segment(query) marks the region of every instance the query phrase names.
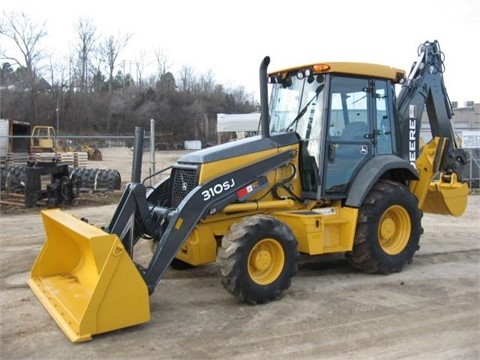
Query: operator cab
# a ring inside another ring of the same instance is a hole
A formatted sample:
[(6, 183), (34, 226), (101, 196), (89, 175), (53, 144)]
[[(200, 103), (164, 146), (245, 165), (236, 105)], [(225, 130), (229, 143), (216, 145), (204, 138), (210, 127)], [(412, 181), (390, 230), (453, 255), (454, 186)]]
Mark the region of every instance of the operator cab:
[(394, 118), (395, 90), (394, 85), (405, 74), (400, 70), (380, 65), (352, 63), (328, 63), (287, 70), (269, 74), (269, 82), (272, 86), (269, 108), (270, 114), (270, 135), (285, 132), (297, 132), (300, 143), (300, 162), (303, 197), (312, 199), (331, 198), (345, 198), (353, 179), (363, 165), (372, 157), (398, 153), (395, 144)]

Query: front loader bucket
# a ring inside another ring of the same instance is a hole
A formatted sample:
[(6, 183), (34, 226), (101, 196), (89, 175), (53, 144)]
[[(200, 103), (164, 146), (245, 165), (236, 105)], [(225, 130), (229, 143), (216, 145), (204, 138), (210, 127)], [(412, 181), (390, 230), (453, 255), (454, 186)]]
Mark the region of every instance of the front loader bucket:
[(46, 241), (33, 266), (28, 284), (38, 298), (69, 339), (73, 342), (88, 341), (94, 335), (150, 321), (149, 297), (147, 287), (142, 277), (117, 236), (106, 232), (57, 209), (41, 211), (46, 234)]
[(426, 197), (422, 207), (422, 210), (427, 213), (460, 216), (464, 213), (467, 205), (469, 189), (467, 184), (458, 182), (455, 180), (450, 183), (439, 181), (432, 182), (430, 183)]

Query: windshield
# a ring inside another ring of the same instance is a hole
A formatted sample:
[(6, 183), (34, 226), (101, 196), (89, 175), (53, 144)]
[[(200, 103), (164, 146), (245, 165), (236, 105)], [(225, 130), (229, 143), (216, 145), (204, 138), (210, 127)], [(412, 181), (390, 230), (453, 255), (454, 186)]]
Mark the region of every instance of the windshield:
[(321, 114), (323, 110), (323, 91), (325, 80), (325, 75), (313, 75), (300, 79), (293, 73), (282, 82), (273, 84), (272, 93), (270, 103), (270, 133), (293, 131), (298, 133), (302, 139), (309, 139), (312, 135), (312, 128), (315, 127), (318, 132), (313, 136), (318, 137), (320, 130), (319, 128), (322, 118)]

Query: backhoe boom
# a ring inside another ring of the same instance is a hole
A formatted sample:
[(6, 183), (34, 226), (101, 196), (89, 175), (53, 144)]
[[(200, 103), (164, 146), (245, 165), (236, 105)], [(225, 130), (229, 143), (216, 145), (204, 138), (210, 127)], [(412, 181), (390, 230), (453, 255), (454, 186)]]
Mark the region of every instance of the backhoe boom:
[(452, 128), (451, 121), (453, 114), (452, 106), (444, 82), (443, 75), (444, 69), (443, 54), (437, 41), (432, 42), (426, 42), (419, 47), (419, 57), (413, 65), (406, 82), (402, 87), (397, 99), (398, 105), (400, 133), (403, 139), (409, 139), (402, 143), (402, 153), (404, 158), (409, 159), (414, 166), (419, 155), (421, 122), (424, 109), (426, 107), (432, 138), (438, 137), (447, 139), (446, 146), (440, 160), (437, 171), (449, 173), (454, 172), (460, 180), (462, 167), (466, 162), (467, 157), (464, 150), (457, 148), (454, 132)]

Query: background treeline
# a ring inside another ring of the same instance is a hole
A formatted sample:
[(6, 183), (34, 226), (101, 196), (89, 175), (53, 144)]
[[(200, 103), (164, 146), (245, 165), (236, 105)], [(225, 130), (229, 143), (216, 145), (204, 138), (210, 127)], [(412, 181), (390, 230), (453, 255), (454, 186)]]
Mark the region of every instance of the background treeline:
[(145, 54), (139, 54), (139, 59), (134, 61), (119, 61), (119, 56), (128, 46), (131, 35), (101, 36), (90, 19), (80, 18), (75, 25), (76, 37), (71, 54), (63, 61), (55, 60), (42, 45), (49, 42), (45, 24), (35, 23), (26, 13), (10, 13), (3, 16), (0, 25), (0, 43), (9, 44), (8, 49), (0, 44), (0, 117), (29, 122), (33, 125), (59, 125), (60, 134), (83, 135), (131, 134), (136, 126), (149, 127), (150, 119), (155, 119), (156, 130), (172, 135), (172, 141), (198, 139), (205, 143), (216, 143), (216, 113), (248, 113), (257, 110), (253, 95), (245, 92), (244, 88), (228, 88), (216, 83), (213, 73), (197, 74), (189, 65), (183, 65), (177, 74), (172, 74), (167, 56), (159, 50), (152, 50), (155, 54), (157, 71), (144, 78), (145, 67), (144, 62)]

